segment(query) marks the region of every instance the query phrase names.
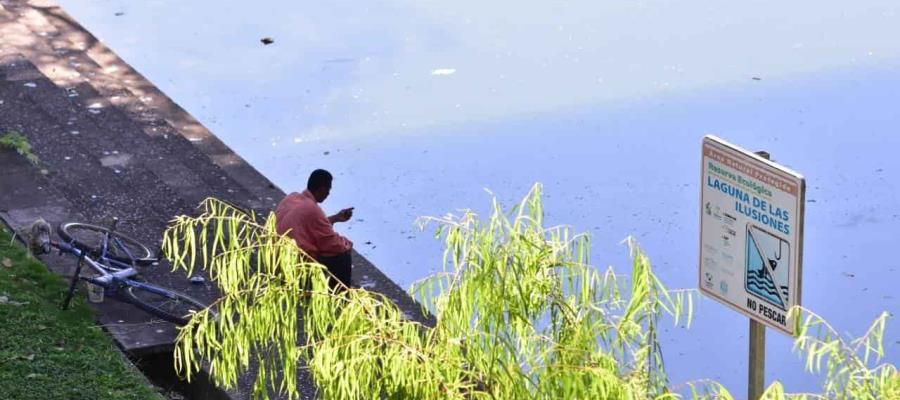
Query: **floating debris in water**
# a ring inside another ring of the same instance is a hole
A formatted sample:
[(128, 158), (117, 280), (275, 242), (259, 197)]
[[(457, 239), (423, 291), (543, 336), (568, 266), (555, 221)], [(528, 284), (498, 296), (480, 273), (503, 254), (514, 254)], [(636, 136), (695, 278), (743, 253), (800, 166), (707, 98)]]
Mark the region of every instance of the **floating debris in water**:
[(34, 88), (38, 87), (37, 86), (37, 84), (33, 82), (28, 82), (24, 84), (25, 87)]
[(431, 73), (431, 74), (436, 76), (445, 75), (451, 75), (455, 73), (457, 69), (453, 68), (442, 68), (438, 69), (434, 69)]
[(265, 37), (259, 40), (265, 45), (269, 45), (275, 42), (274, 41), (271, 37)]

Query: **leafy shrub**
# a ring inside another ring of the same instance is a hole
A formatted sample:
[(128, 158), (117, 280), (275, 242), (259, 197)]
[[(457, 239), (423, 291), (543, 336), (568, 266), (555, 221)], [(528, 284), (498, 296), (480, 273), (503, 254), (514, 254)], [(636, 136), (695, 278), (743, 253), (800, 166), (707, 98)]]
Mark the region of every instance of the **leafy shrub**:
[[(589, 265), (589, 237), (572, 233), (568, 227), (544, 227), (540, 188), (537, 184), (521, 203), (508, 212), (494, 200), (492, 214), (484, 221), (472, 212), (420, 220), (422, 226), (438, 224), (437, 234), (445, 243), (443, 271), (413, 284), (410, 292), (434, 318), (433, 326), (408, 320), (392, 302), (380, 294), (359, 289), (333, 290), (328, 287), (324, 266), (307, 260), (291, 239), (276, 233), (273, 213), (264, 221), (220, 201), (208, 198), (199, 217), (179, 216), (165, 233), (163, 249), (176, 268), (205, 267), (223, 294), (216, 304), (218, 320), (201, 311), (181, 330), (176, 348), (176, 368), (189, 376), (205, 359), (217, 384), (232, 388), (240, 375), (250, 370), (251, 360), (257, 365), (254, 395), (265, 399), (271, 389), (297, 399), (296, 377), (298, 364), (306, 365), (317, 386), (319, 396), (328, 399), (412, 398), (423, 399), (661, 399), (682, 397), (669, 391), (657, 330), (663, 316), (671, 316), (676, 324), (689, 325), (696, 291), (668, 290), (653, 272), (649, 260), (632, 239), (626, 239), (633, 260), (629, 279), (619, 277), (611, 267), (603, 272)], [(868, 366), (884, 354), (881, 343), (886, 313), (880, 317), (865, 336), (847, 344), (820, 318), (806, 311), (806, 318), (799, 318), (797, 349), (807, 356), (810, 371), (828, 371), (823, 395), (787, 395), (778, 381), (766, 391), (767, 400), (808, 396), (823, 398), (898, 398), (900, 376), (892, 365)], [(689, 382), (693, 398), (732, 398), (726, 389), (716, 382)], [(305, 337), (298, 339), (297, 331), (302, 325)]]

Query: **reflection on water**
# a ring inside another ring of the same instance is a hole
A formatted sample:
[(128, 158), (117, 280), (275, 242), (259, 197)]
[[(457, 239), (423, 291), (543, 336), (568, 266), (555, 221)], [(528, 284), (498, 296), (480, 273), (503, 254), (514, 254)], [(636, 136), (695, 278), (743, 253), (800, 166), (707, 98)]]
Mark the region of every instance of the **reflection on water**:
[[(900, 263), (888, 254), (900, 236), (900, 165), (893, 153), (900, 143), (896, 105), (900, 99), (900, 44), (896, 1), (826, 1), (721, 3), (712, 1), (520, 2), (294, 2), (150, 1), (144, 2), (64, 0), (62, 6), (287, 192), (304, 186), (308, 171), (321, 166), (336, 173), (335, 189), (326, 209), (356, 206), (355, 220), (342, 227), (361, 251), (404, 287), (439, 267), (441, 244), (413, 227), (414, 218), (470, 207), (486, 211), (489, 188), (508, 204), (523, 196), (535, 181), (544, 182), (549, 222), (570, 224), (593, 235), (593, 262), (627, 269), (627, 250), (616, 243), (631, 233), (649, 253), (663, 279), (673, 287), (696, 287), (700, 137), (709, 132), (748, 148), (768, 150), (774, 158), (805, 174), (808, 183), (802, 302), (845, 330), (859, 335), (879, 311), (900, 309), (892, 283), (900, 281)], [(740, 396), (745, 392), (747, 319), (710, 300), (700, 303), (692, 330), (668, 329), (665, 352), (673, 383), (705, 377), (719, 379)], [(783, 378), (792, 391), (814, 390), (816, 380), (805, 375), (787, 337), (769, 332), (767, 376)], [(900, 322), (890, 321), (885, 339), (889, 362), (900, 363)], [(261, 45), (262, 37), (274, 38), (273, 45)]]

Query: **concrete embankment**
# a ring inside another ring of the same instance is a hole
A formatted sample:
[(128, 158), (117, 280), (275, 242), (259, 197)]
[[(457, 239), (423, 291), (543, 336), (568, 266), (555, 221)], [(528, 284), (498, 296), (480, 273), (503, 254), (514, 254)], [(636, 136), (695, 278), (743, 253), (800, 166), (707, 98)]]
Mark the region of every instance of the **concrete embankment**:
[[(36, 167), (10, 150), (0, 150), (0, 218), (13, 228), (20, 228), (41, 216), (52, 224), (73, 220), (103, 224), (118, 216), (122, 230), (153, 247), (158, 246), (167, 222), (176, 215), (194, 213), (199, 201), (211, 195), (267, 213), (285, 193), (252, 167), (189, 114), (106, 47), (57, 6), (45, 1), (0, 1), (0, 134), (15, 130), (27, 137), (41, 163)], [(158, 359), (171, 351), (176, 328), (128, 305), (110, 300), (97, 305), (98, 322), (131, 357)], [(367, 288), (385, 294), (413, 319), (424, 319), (413, 299), (364, 258), (354, 252), (354, 284), (365, 278)], [(191, 285), (182, 272), (172, 273), (166, 264), (142, 271), (147, 280), (210, 302), (217, 295), (214, 285)], [(59, 255), (46, 255), (41, 258), (52, 270), (69, 277), (74, 271), (74, 260)], [(220, 395), (232, 398), (248, 398), (247, 377), (240, 388)], [(304, 397), (314, 397), (315, 390), (307, 376), (300, 377)]]

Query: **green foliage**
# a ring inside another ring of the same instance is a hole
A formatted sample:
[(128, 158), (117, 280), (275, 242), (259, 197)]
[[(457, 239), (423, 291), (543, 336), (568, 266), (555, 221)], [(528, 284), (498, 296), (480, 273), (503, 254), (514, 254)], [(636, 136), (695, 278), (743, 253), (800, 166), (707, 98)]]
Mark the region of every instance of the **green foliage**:
[[(277, 235), (273, 214), (263, 221), (224, 202), (208, 198), (199, 217), (177, 217), (165, 234), (164, 250), (177, 269), (206, 268), (224, 295), (216, 304), (218, 319), (200, 311), (181, 331), (176, 349), (176, 367), (189, 376), (204, 360), (209, 362), (211, 374), (219, 385), (233, 388), (239, 376), (258, 364), (253, 396), (266, 398), (275, 391), (297, 399), (296, 375), (300, 364), (306, 366), (323, 399), (581, 399), (677, 399), (682, 395), (671, 392), (666, 376), (658, 334), (662, 317), (672, 316), (676, 325), (690, 325), (696, 292), (667, 289), (653, 272), (649, 260), (632, 239), (626, 239), (632, 258), (630, 277), (619, 277), (612, 268), (601, 271), (589, 265), (589, 238), (560, 226), (545, 228), (538, 184), (520, 204), (506, 212), (495, 200), (490, 218), (481, 219), (473, 212), (419, 220), (422, 227), (437, 224), (437, 236), (445, 241), (443, 271), (413, 284), (410, 292), (434, 318), (435, 324), (426, 326), (407, 319), (390, 300), (379, 294), (358, 289), (333, 290), (328, 287), (324, 267), (309, 260), (288, 237)], [(778, 381), (766, 390), (765, 399), (830, 398), (897, 398), (900, 376), (891, 365), (869, 366), (883, 355), (882, 340), (886, 315), (879, 317), (865, 336), (846, 344), (819, 318), (809, 312), (798, 328), (797, 350), (807, 356), (810, 371), (819, 372), (824, 358), (827, 374), (825, 394), (786, 394)], [(719, 383), (706, 380), (687, 383), (693, 399), (733, 399), (732, 395)]]
[[(882, 313), (872, 324), (863, 336), (850, 340), (845, 339), (821, 317), (811, 311), (797, 307), (791, 310), (795, 319), (797, 336), (793, 348), (805, 358), (807, 371), (814, 374), (825, 373), (822, 393), (786, 393), (781, 382), (775, 380), (762, 395), (762, 400), (869, 400), (900, 399), (900, 373), (894, 365), (879, 363), (884, 354), (882, 342), (888, 313)], [(718, 383), (713, 382), (700, 385), (692, 385), (692, 398), (732, 399), (731, 395)]]
[(6, 147), (14, 150), (19, 154), (25, 157), (32, 165), (38, 165), (40, 161), (38, 157), (33, 153), (30, 145), (28, 142), (26, 137), (15, 131), (10, 131), (0, 137), (0, 146)]
[[(267, 377), (283, 374), (291, 379), (281, 379), (281, 389), (295, 394), (296, 363), (303, 348), (296, 343), (299, 323), (298, 305), (312, 317), (306, 319), (313, 327), (309, 332), (318, 332), (322, 330), (314, 321), (327, 321), (316, 317), (327, 309), (333, 313), (337, 303), (322, 298), (327, 292), (327, 284), (321, 266), (302, 261), (300, 252), (290, 239), (276, 234), (274, 215), (262, 224), (258, 224), (255, 217), (215, 199), (207, 199), (203, 204), (204, 212), (199, 218), (177, 217), (164, 235), (163, 250), (172, 261), (174, 268), (186, 268), (190, 272), (199, 264), (208, 270), (210, 278), (217, 283), (223, 296), (212, 306), (218, 309), (218, 317), (214, 319), (208, 309), (198, 312), (180, 332), (174, 354), (177, 370), (188, 377), (199, 368), (201, 359), (209, 360), (214, 381), (220, 386), (233, 387), (239, 375), (250, 366), (251, 359), (259, 365), (259, 378), (254, 390), (260, 395), (266, 394)], [(315, 296), (300, 296), (305, 292)]]
[[(412, 293), (437, 318), (434, 327), (408, 321), (390, 301), (379, 294), (357, 289), (330, 291), (323, 266), (305, 260), (291, 239), (276, 234), (274, 215), (259, 225), (254, 217), (212, 198), (205, 201), (200, 217), (177, 217), (165, 235), (163, 249), (177, 268), (205, 267), (224, 295), (215, 305), (221, 317), (214, 319), (200, 311), (181, 332), (175, 355), (179, 371), (195, 372), (203, 359), (208, 360), (215, 381), (230, 388), (254, 360), (259, 365), (254, 394), (262, 398), (275, 389), (297, 398), (294, 382), (297, 362), (304, 360), (323, 398), (372, 398), (376, 393), (388, 398), (584, 398), (600, 393), (606, 398), (669, 398), (656, 326), (664, 313), (689, 322), (693, 293), (667, 290), (651, 270), (649, 260), (630, 239), (633, 261), (631, 283), (624, 284), (611, 269), (601, 272), (588, 265), (588, 238), (563, 227), (543, 228), (540, 186), (536, 186), (526, 199), (508, 215), (495, 201), (493, 215), (483, 223), (474, 213), (422, 221), (438, 223), (447, 246), (444, 271), (414, 285)], [(306, 337), (306, 344), (298, 344), (297, 329), (302, 324)]]
[[(786, 393), (781, 382), (775, 381), (763, 393), (762, 400), (810, 400), (814, 399), (863, 400), (900, 399), (900, 373), (894, 365), (879, 363), (884, 354), (883, 338), (888, 312), (882, 313), (872, 324), (864, 335), (849, 341), (841, 336), (821, 317), (811, 311), (796, 307), (789, 312), (794, 313), (797, 334), (793, 348), (805, 358), (807, 371), (814, 374), (825, 372), (822, 393)], [(720, 384), (716, 382), (689, 383), (693, 399), (733, 399), (730, 393)]]
[(446, 244), (444, 271), (413, 285), (412, 292), (439, 321), (431, 333), (436, 343), (459, 342), (461, 349), (448, 362), (465, 367), (461, 371), (476, 388), (464, 397), (491, 398), (624, 398), (655, 398), (668, 396), (660, 346), (657, 337), (659, 319), (664, 313), (689, 322), (692, 305), (692, 293), (668, 291), (653, 273), (648, 259), (632, 240), (628, 240), (633, 259), (630, 284), (623, 285), (613, 270), (599, 271), (588, 264), (589, 237), (573, 233), (565, 227), (544, 228), (539, 185), (508, 215), (495, 200), (492, 215), (485, 222), (472, 213), (422, 221), (438, 223)]
[(70, 310), (61, 310), (59, 306), (67, 288), (64, 280), (48, 271), (46, 267), (27, 254), (24, 248), (11, 241), (10, 233), (0, 228), (0, 325), (0, 399), (163, 399), (140, 373), (132, 367), (100, 327), (95, 325), (92, 313), (81, 298), (75, 297)]
[(821, 317), (809, 310), (796, 308), (791, 311), (795, 314), (797, 337), (793, 348), (805, 357), (807, 371), (818, 374), (825, 371), (822, 398), (837, 399), (900, 399), (900, 373), (894, 365), (879, 363), (884, 356), (883, 337), (889, 313), (883, 312), (872, 324), (864, 335), (849, 341), (843, 337)]

